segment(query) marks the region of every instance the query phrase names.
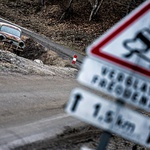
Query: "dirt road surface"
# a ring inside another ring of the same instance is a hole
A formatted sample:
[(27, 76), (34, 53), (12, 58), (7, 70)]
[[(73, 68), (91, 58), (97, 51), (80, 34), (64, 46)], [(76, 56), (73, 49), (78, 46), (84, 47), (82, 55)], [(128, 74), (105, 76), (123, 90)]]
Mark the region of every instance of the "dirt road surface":
[(51, 137), (59, 133), (61, 133), (65, 126), (77, 125), (80, 121), (74, 119), (64, 112), (64, 105), (68, 100), (71, 89), (79, 85), (78, 84), (75, 79), (69, 79), (56, 77), (42, 76), (38, 76), (8, 75), (1, 75), (0, 78), (0, 148), (3, 149), (11, 148), (42, 139)]
[[(6, 75), (2, 74), (0, 77), (0, 150), (8, 150), (12, 149), (19, 150), (30, 150), (34, 149), (39, 150), (43, 149), (50, 150), (78, 150), (85, 144), (93, 149), (97, 147), (101, 130), (84, 123), (70, 116), (64, 112), (64, 105), (68, 100), (70, 92), (74, 87), (81, 87), (77, 82), (75, 78), (68, 78), (47, 76), (27, 75), (23, 75), (19, 74), (15, 75)], [(113, 136), (110, 141), (108, 146), (108, 150), (149, 150), (145, 148), (115, 136)]]

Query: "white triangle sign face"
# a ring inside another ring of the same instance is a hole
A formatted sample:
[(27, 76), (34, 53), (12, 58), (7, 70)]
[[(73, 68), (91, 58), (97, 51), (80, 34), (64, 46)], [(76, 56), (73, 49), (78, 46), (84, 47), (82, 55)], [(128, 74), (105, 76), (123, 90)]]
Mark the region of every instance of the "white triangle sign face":
[(133, 71), (143, 76), (150, 78), (150, 1), (148, 0), (136, 9), (126, 17), (118, 23), (105, 34), (99, 38), (91, 45), (87, 48), (87, 53), (95, 59), (99, 60), (101, 59), (119, 66), (120, 67), (125, 69), (126, 70)]

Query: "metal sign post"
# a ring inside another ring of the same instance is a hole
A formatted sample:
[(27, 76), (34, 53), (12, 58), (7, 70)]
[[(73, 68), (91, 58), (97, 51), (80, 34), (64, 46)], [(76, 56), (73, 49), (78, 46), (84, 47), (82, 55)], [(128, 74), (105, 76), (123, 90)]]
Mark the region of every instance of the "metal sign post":
[(106, 131), (104, 131), (100, 137), (100, 141), (98, 146), (96, 150), (106, 150), (108, 144), (110, 139), (112, 136), (112, 134)]

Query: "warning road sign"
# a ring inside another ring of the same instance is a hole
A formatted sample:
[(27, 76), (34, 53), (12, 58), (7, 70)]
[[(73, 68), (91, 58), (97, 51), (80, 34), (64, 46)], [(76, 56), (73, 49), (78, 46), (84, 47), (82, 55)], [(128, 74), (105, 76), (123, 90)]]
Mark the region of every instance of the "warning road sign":
[[(116, 103), (108, 100), (106, 98), (98, 96), (87, 91), (78, 88), (72, 91), (69, 102), (66, 107), (66, 111), (70, 114), (86, 122), (101, 128), (108, 131), (119, 135), (124, 138), (148, 147), (150, 149), (150, 121), (149, 117), (143, 115), (128, 108), (124, 107), (124, 103), (132, 104), (137, 107), (146, 111), (150, 112), (150, 1), (148, 0), (135, 10), (128, 16), (116, 25), (111, 29), (104, 35), (95, 41), (92, 45), (87, 48), (87, 52), (89, 56), (83, 61), (82, 67), (78, 75), (78, 81), (84, 85), (103, 92), (106, 94), (110, 95), (116, 99)], [(106, 147), (110, 134), (108, 135), (106, 140), (102, 141), (104, 147)]]
[(103, 59), (108, 62), (113, 63), (117, 65), (126, 70), (134, 71), (143, 76), (143, 75), (149, 78), (150, 76), (150, 1), (147, 1), (135, 10), (128, 16), (117, 24), (104, 35), (95, 41), (92, 45), (87, 48), (87, 53), (98, 60)]

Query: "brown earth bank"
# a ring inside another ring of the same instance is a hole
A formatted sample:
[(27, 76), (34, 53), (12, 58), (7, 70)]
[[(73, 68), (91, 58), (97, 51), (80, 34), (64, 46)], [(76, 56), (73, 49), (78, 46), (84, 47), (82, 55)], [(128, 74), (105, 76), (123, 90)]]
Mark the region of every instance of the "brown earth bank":
[(11, 47), (11, 44), (5, 43), (0, 42), (0, 49), (7, 51), (9, 51), (16, 54), (17, 55), (21, 57), (23, 57), (34, 61), (36, 59), (40, 59), (44, 64), (48, 65), (52, 65), (64, 67), (71, 67), (75, 68), (75, 66), (71, 64), (71, 59), (69, 60), (70, 59), (65, 59), (65, 60), (60, 57), (57, 53), (51, 50), (46, 48), (37, 42), (36, 42), (32, 39), (28, 37), (23, 35), (22, 38), (25, 43), (25, 48), (20, 50), (15, 49)]
[[(104, 1), (98, 13), (90, 23), (88, 20), (91, 9), (89, 2), (85, 0), (80, 1), (78, 0), (74, 1), (71, 11), (64, 18), (60, 20), (61, 17), (66, 7), (67, 1), (65, 0), (60, 1), (56, 0), (47, 0), (45, 6), (40, 6), (36, 0), (0, 0), (0, 17), (7, 19), (19, 25), (44, 35), (48, 37), (53, 41), (75, 50), (79, 51), (81, 53), (85, 53), (86, 46), (87, 46), (96, 38), (103, 33), (123, 17), (134, 8), (140, 4), (142, 0), (129, 1), (127, 0), (121, 1), (123, 0), (104, 0)], [(43, 150), (79, 150), (82, 145), (86, 145), (87, 146), (95, 149), (97, 147), (101, 130), (91, 126), (87, 125), (79, 128), (74, 128), (66, 127), (65, 131), (60, 135), (53, 139), (49, 139), (21, 147), (15, 148), (17, 150)], [(59, 60), (62, 58), (58, 58), (57, 54), (49, 51), (47, 55), (47, 50), (36, 43), (35, 42), (33, 46), (29, 43), (33, 43), (32, 39), (27, 39), (26, 44), (28, 45), (26, 51), (18, 55), (32, 60), (39, 58), (46, 64), (51, 65), (63, 66), (64, 67), (69, 65), (68, 60)], [(148, 149), (118, 137), (112, 136), (107, 149), (110, 150), (148, 150)], [(41, 49), (38, 52), (37, 49)], [(58, 63), (63, 62), (65, 63)]]

